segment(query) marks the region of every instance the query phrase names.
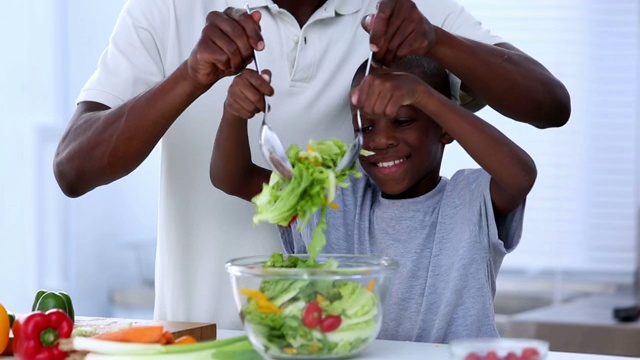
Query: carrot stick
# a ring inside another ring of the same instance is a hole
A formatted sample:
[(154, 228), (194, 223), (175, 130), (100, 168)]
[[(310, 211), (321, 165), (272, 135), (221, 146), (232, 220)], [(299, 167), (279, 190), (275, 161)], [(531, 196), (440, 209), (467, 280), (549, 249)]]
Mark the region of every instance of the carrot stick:
[(174, 344), (190, 344), (197, 343), (197, 341), (193, 336), (189, 335), (184, 335), (175, 340)]
[(161, 344), (173, 344), (175, 341), (175, 339), (172, 333), (167, 330), (166, 330), (162, 333), (162, 337), (160, 341)]
[(141, 343), (160, 343), (163, 336), (164, 328), (160, 325), (150, 325), (148, 326), (134, 326), (110, 332), (103, 333), (92, 336), (91, 338), (103, 340), (124, 342)]

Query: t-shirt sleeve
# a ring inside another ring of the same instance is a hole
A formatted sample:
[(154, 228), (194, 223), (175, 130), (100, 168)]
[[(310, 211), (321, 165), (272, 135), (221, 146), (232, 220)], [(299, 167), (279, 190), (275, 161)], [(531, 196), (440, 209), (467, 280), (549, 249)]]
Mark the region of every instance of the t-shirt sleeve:
[(489, 248), (503, 255), (512, 251), (517, 247), (521, 238), (523, 225), (525, 204), (526, 200), (519, 204), (515, 209), (505, 216), (499, 216), (496, 218), (494, 214), (490, 191), (490, 176), (484, 169), (465, 169), (455, 173), (452, 178), (449, 186), (453, 186), (455, 192), (459, 192), (470, 191), (464, 197), (468, 203), (471, 212), (476, 206), (480, 207), (481, 220), (485, 224), (479, 224), (478, 229), (486, 228), (489, 235)]
[(147, 90), (162, 80), (165, 76), (163, 65), (163, 55), (165, 47), (166, 31), (168, 31), (169, 8), (164, 0), (128, 0), (120, 14), (110, 38), (108, 47), (104, 50), (99, 60), (97, 69), (81, 90), (76, 102), (91, 101), (102, 103), (110, 107), (115, 107)]

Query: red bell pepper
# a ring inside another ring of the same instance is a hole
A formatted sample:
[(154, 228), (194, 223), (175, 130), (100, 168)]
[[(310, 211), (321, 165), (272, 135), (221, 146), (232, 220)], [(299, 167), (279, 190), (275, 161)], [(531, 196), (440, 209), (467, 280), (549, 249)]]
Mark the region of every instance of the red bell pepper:
[(53, 309), (44, 313), (40, 311), (36, 311), (18, 319), (14, 325), (14, 356), (19, 359), (26, 360), (62, 360), (66, 358), (68, 354), (58, 348), (58, 339), (70, 338), (73, 328), (73, 323), (70, 317), (63, 311), (59, 309)]

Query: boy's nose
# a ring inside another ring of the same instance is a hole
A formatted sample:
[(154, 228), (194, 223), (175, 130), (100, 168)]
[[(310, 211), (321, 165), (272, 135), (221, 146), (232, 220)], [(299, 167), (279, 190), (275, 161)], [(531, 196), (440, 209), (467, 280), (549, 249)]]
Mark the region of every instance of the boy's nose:
[(390, 148), (395, 146), (398, 144), (398, 140), (393, 131), (386, 131), (382, 130), (376, 131), (373, 135), (372, 133), (368, 140), (365, 134), (365, 145), (368, 141), (368, 147), (373, 150), (380, 150)]

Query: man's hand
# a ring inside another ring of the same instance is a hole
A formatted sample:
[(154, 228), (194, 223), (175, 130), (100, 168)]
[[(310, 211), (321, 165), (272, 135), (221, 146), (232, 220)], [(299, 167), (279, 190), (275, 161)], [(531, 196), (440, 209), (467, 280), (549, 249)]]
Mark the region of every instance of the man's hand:
[(380, 63), (388, 65), (407, 55), (415, 55), (426, 56), (436, 43), (436, 27), (422, 14), (413, 1), (409, 0), (382, 0), (378, 5), (377, 13), (364, 16), (362, 23), (363, 28), (370, 33), (370, 45), (376, 60)]
[(201, 37), (187, 61), (187, 75), (196, 85), (207, 89), (221, 78), (239, 73), (243, 69), (253, 60), (253, 49), (260, 51), (265, 47), (260, 30), (259, 23), (262, 15), (258, 11), (248, 14), (244, 10), (235, 8), (228, 8), (223, 12), (213, 11), (208, 14), (205, 26), (202, 31)]
[(241, 74), (235, 77), (229, 88), (227, 98), (224, 104), (225, 113), (244, 119), (250, 119), (257, 113), (265, 110), (265, 96), (272, 96), (274, 91), (270, 84), (271, 72), (265, 69), (260, 76), (256, 71), (249, 69), (245, 69)]

